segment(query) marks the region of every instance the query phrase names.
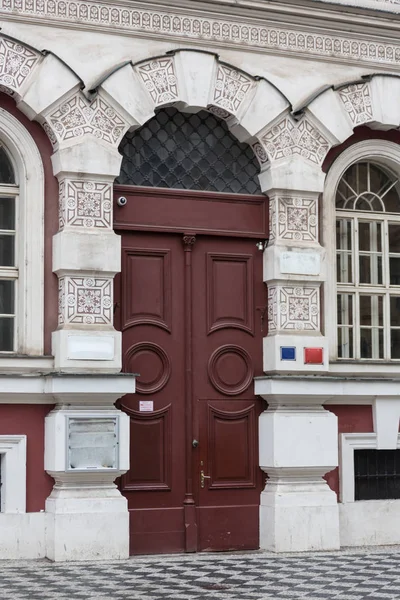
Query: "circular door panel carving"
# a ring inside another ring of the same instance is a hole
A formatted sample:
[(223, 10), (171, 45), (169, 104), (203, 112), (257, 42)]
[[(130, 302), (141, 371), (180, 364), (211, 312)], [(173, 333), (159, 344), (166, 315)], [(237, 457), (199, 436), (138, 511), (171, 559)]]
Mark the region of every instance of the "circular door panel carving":
[(168, 356), (165, 351), (161, 347), (153, 343), (148, 342), (135, 344), (127, 352), (125, 358), (125, 371), (139, 374), (136, 380), (136, 391), (143, 394), (152, 394), (161, 390), (168, 382), (171, 372), (171, 364)]
[(250, 355), (241, 347), (233, 345), (225, 345), (214, 351), (209, 360), (208, 367), (208, 372), (211, 383), (217, 390), (224, 394), (231, 395), (237, 395), (245, 391), (249, 386), (253, 379), (253, 367)]

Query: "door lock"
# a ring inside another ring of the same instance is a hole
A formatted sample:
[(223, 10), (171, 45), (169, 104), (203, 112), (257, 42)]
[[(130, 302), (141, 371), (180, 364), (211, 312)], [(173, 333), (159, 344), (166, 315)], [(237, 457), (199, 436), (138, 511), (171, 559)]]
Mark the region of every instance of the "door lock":
[(205, 479), (211, 479), (211, 477), (204, 474), (204, 470), (201, 470), (200, 473), (200, 484), (201, 488), (204, 488), (205, 486)]

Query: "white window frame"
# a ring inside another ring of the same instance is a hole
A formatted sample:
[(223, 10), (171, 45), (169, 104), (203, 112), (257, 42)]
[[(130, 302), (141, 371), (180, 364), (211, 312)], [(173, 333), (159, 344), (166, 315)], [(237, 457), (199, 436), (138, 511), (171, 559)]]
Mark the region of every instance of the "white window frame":
[[(340, 492), (340, 499), (342, 503), (351, 503), (355, 502), (355, 480), (354, 457), (354, 450), (363, 449), (378, 449), (376, 433), (345, 433), (340, 435), (339, 440), (339, 470)], [(397, 448), (400, 448), (400, 433), (397, 439)], [(362, 502), (370, 502), (370, 500), (363, 500)]]
[(0, 453), (2, 477), (1, 502), (1, 513), (26, 513), (26, 455), (27, 439), (26, 435), (0, 435)]
[[(386, 370), (399, 370), (399, 359), (348, 359), (338, 358), (337, 345), (338, 340), (337, 323), (337, 293), (336, 270), (336, 230), (335, 226), (336, 220), (336, 189), (345, 171), (355, 162), (368, 161), (390, 170), (396, 178), (400, 178), (400, 146), (394, 143), (383, 140), (366, 140), (355, 144), (343, 151), (330, 168), (326, 180), (323, 201), (323, 240), (327, 250), (328, 264), (333, 266), (329, 273), (325, 288), (325, 329), (329, 342), (330, 361), (337, 364), (352, 363), (354, 372), (363, 372), (370, 369), (370, 364), (375, 362), (386, 366)], [(352, 210), (353, 216), (368, 218), (367, 213)], [(390, 214), (380, 213), (381, 217), (390, 221)], [(388, 289), (382, 288), (382, 295), (386, 293)], [(367, 286), (364, 293), (369, 294)], [(396, 287), (392, 291), (396, 294)], [(356, 344), (357, 335), (354, 340)], [(386, 323), (386, 328), (390, 326)], [(353, 292), (357, 291), (354, 287)]]
[(18, 276), (16, 280), (15, 309), (15, 347), (13, 352), (0, 352), (0, 368), (4, 359), (17, 355), (43, 356), (44, 310), (44, 172), (40, 153), (32, 136), (16, 118), (0, 107), (0, 144), (5, 148), (12, 163), (19, 192), (16, 219), (16, 251)]

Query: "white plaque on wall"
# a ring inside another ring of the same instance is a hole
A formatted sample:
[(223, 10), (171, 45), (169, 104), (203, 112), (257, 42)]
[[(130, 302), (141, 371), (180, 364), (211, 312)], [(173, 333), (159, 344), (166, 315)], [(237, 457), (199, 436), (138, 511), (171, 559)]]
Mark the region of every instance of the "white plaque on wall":
[(282, 273), (308, 275), (319, 275), (320, 271), (320, 254), (313, 252), (293, 252), (283, 252), (280, 257), (280, 270)]
[(114, 337), (110, 336), (71, 335), (68, 335), (68, 359), (81, 360), (114, 360)]

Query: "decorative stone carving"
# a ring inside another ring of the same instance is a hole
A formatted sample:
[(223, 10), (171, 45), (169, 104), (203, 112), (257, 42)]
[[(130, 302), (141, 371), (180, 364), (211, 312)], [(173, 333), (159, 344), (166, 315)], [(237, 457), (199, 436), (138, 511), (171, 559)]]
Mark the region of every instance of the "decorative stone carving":
[(175, 67), (173, 58), (167, 57), (149, 61), (136, 67), (137, 71), (153, 101), (157, 105), (169, 103), (177, 99), (178, 95), (177, 76), (176, 78)]
[(128, 125), (117, 112), (100, 97), (98, 95), (92, 103), (88, 103), (82, 94), (78, 93), (63, 104), (46, 118), (48, 122), (46, 132), (50, 128), (57, 141), (64, 141), (90, 134), (112, 145), (117, 145), (123, 136)]
[(59, 325), (68, 324), (101, 325), (112, 325), (112, 278), (86, 277), (70, 277), (66, 276), (59, 279)]
[[(164, 40), (169, 36), (174, 37), (178, 36), (195, 41), (199, 40), (232, 45), (237, 47), (244, 46), (287, 54), (298, 53), (314, 56), (344, 59), (346, 62), (395, 65), (400, 64), (400, 44), (387, 41), (356, 40), (352, 34), (347, 35), (323, 34), (307, 30), (299, 31), (297, 26), (277, 27), (273, 24), (237, 22), (227, 19), (211, 18), (204, 15), (200, 19), (195, 15), (180, 12), (164, 11), (123, 6), (118, 2), (105, 3), (92, 0), (89, 5), (86, 0), (1, 0), (0, 14), (7, 15), (14, 13), (41, 23), (46, 19), (57, 22), (85, 25), (116, 30), (151, 34)], [(383, 0), (384, 6), (390, 6), (398, 0)], [(375, 0), (378, 5), (382, 0)]]
[(270, 200), (270, 217), (269, 221), (270, 225), (270, 243), (279, 239), (287, 241), (298, 242), (318, 242), (318, 236), (317, 226), (318, 222), (318, 215), (317, 202), (316, 198), (282, 197), (272, 197)]
[(239, 110), (252, 86), (253, 80), (243, 73), (229, 66), (221, 64), (218, 67), (213, 98), (213, 103), (217, 106), (221, 107), (230, 113), (235, 113)]
[(268, 319), (269, 333), (277, 331), (318, 331), (320, 326), (319, 319), (319, 288), (308, 286), (269, 286), (268, 291)]
[(0, 77), (1, 91), (13, 96), (13, 91), (18, 91), (31, 72), (34, 67), (37, 63), (39, 59), (39, 54), (28, 48), (11, 40), (5, 39), (0, 39)]
[(295, 122), (291, 117), (287, 116), (269, 130), (262, 138), (262, 142), (267, 153), (271, 161), (277, 160), (294, 155), (299, 155), (303, 158), (317, 165), (321, 165), (330, 147), (330, 143), (306, 118), (302, 118), (300, 122)]
[(59, 212), (59, 222), (60, 230), (67, 226), (80, 227), (111, 228), (112, 224), (112, 185), (107, 182), (95, 182), (83, 180), (71, 180), (67, 179), (60, 181)]
[(221, 119), (225, 120), (230, 119), (231, 115), (228, 111), (221, 108), (219, 106), (209, 105), (207, 108), (208, 111), (216, 116)]
[(252, 147), (253, 151), (257, 158), (261, 166), (268, 162), (268, 156), (264, 148), (261, 143), (257, 142), (256, 143), (252, 145)]
[(369, 84), (367, 83), (361, 83), (357, 84), (353, 84), (339, 90), (339, 96), (343, 103), (344, 107), (350, 118), (354, 126), (360, 125), (372, 120), (373, 115), (371, 98)]

